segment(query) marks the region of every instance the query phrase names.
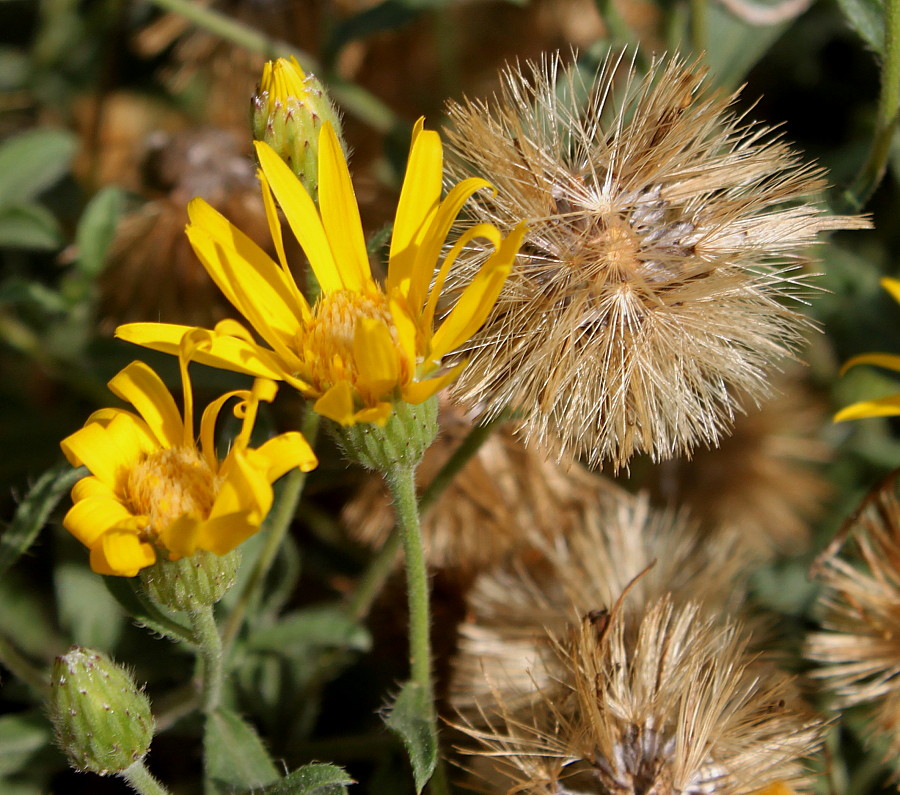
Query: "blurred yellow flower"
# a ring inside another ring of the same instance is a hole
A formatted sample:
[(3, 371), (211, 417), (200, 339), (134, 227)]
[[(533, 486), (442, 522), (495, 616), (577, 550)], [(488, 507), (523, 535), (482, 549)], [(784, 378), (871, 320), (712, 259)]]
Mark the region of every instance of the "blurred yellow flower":
[[(260, 400), (272, 401), (277, 388), (271, 381), (258, 379), (251, 390), (230, 391), (212, 402), (202, 414), (199, 446), (194, 439), (192, 387), (187, 372), (188, 362), (209, 343), (210, 333), (198, 329), (185, 337), (179, 348), (184, 395), (184, 417), (159, 376), (143, 362), (133, 361), (109, 382), (110, 391), (136, 408), (137, 413), (117, 408), (103, 408), (90, 416), (84, 427), (61, 441), (62, 450), (73, 466), (85, 465), (92, 473), (75, 484), (72, 493), (74, 504), (62, 521), (67, 530), (90, 549), (91, 568), (99, 574), (132, 576), (155, 562), (158, 551), (175, 560), (201, 549), (223, 556), (257, 531), (273, 502), (272, 482), (296, 466), (306, 472), (316, 467), (317, 459), (301, 433), (291, 432), (272, 438), (254, 450), (248, 447)], [(243, 425), (224, 460), (218, 460), (215, 450), (215, 425), (222, 407), (232, 398), (240, 399), (234, 411)]]
[[(360, 217), (345, 158), (331, 125), (323, 126), (319, 141), (319, 208), (291, 170), (266, 143), (256, 141), (263, 195), (279, 263), (272, 261), (263, 251), (200, 198), (190, 203), (187, 233), (197, 255), (222, 292), (254, 328), (266, 345), (258, 344), (246, 328), (232, 319), (217, 324), (210, 347), (196, 353), (196, 360), (209, 365), (287, 382), (313, 401), (316, 412), (344, 426), (366, 421), (382, 424), (392, 415), (394, 401), (420, 404), (453, 381), (464, 364), (443, 368), (442, 359), (471, 337), (486, 319), (505, 281), (525, 230), (520, 224), (505, 239), (493, 224), (478, 223), (461, 234), (436, 269), (443, 245), (462, 206), (474, 192), (491, 186), (484, 179), (472, 178), (461, 181), (441, 200), (443, 153), (438, 133), (424, 130), (421, 118), (414, 128), (411, 148), (394, 224), (386, 283), (382, 288), (372, 277)], [(435, 331), (434, 320), (446, 275), (464, 247), (477, 237), (487, 239), (493, 249)], [(299, 291), (286, 261), (276, 200), (307, 257), (323, 292), (312, 308)], [(174, 354), (188, 326), (139, 323), (119, 327), (117, 337), (158, 350)]]
[[(862, 418), (900, 415), (900, 393), (882, 398), (858, 402), (846, 407), (837, 413), (834, 418), (835, 422)], [(872, 353), (855, 356), (848, 360), (841, 369), (841, 376), (852, 367), (862, 364), (868, 364), (875, 365), (896, 371), (900, 371), (900, 355)], [(880, 283), (890, 294), (900, 304), (900, 280), (889, 278), (883, 278)]]

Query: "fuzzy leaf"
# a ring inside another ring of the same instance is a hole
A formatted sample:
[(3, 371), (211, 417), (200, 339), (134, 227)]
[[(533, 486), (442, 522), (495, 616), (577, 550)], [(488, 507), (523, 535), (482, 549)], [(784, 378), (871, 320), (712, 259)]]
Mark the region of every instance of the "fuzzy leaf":
[(336, 604), (311, 608), (287, 614), (274, 625), (262, 628), (252, 633), (247, 640), (248, 648), (257, 651), (269, 651), (291, 656), (298, 655), (311, 648), (340, 648), (366, 652), (371, 647), (371, 639), (367, 630), (358, 622), (349, 617), (344, 609)]
[(16, 135), (0, 145), (0, 206), (24, 202), (35, 197), (58, 181), (67, 171), (76, 147), (76, 139), (73, 134), (59, 129), (39, 128)]
[(100, 190), (89, 202), (79, 221), (75, 239), (78, 252), (78, 268), (84, 275), (93, 276), (100, 272), (103, 266), (107, 250), (113, 238), (119, 220), (124, 208), (124, 191), (114, 186), (109, 186)]
[(28, 765), (37, 753), (52, 743), (52, 736), (49, 723), (46, 717), (38, 711), (0, 717), (0, 777), (10, 776), (27, 770)]
[(346, 787), (356, 782), (340, 767), (324, 763), (311, 763), (292, 772), (278, 783), (264, 790), (265, 795), (344, 795), (347, 791)]
[(41, 250), (54, 250), (62, 244), (62, 234), (57, 220), (46, 208), (34, 203), (23, 203), (0, 206), (0, 247), (4, 247)]
[(191, 645), (195, 644), (193, 632), (187, 627), (165, 613), (146, 598), (141, 589), (137, 578), (108, 576), (102, 577), (107, 589), (124, 610), (143, 626), (162, 635)]
[(222, 792), (266, 786), (278, 781), (279, 773), (255, 730), (238, 715), (229, 709), (220, 707), (207, 718), (204, 742), (208, 777), (219, 785)]
[(88, 473), (84, 467), (74, 469), (66, 462), (48, 470), (38, 479), (18, 508), (12, 521), (0, 537), (0, 578), (32, 544), (45, 524), (50, 514), (62, 498), (76, 482)]
[(883, 0), (838, 0), (838, 5), (851, 28), (858, 34), (872, 51), (879, 55), (883, 53), (885, 16)]
[(438, 742), (433, 719), (433, 708), (423, 688), (417, 683), (410, 681), (403, 686), (385, 720), (386, 725), (400, 736), (406, 748), (412, 766), (417, 792), (421, 792), (436, 767)]

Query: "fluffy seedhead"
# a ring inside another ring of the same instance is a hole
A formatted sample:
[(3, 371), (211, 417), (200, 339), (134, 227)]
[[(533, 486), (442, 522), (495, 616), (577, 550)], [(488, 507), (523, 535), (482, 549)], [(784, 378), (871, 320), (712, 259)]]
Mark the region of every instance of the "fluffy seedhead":
[[(494, 414), (511, 405), (526, 415), (522, 428), (526, 440), (561, 457), (572, 455), (620, 468), (636, 453), (647, 452), (656, 460), (715, 443), (731, 425), (742, 401), (757, 402), (768, 393), (767, 377), (775, 361), (796, 351), (809, 323), (795, 308), (807, 291), (801, 265), (806, 248), (823, 231), (867, 226), (863, 219), (829, 215), (813, 198), (824, 188), (822, 170), (804, 163), (771, 129), (751, 123), (734, 109), (736, 95), (719, 95), (704, 85), (704, 69), (677, 58), (656, 60), (643, 77), (621, 57), (608, 59), (596, 73), (588, 76), (551, 55), (539, 63), (507, 68), (500, 93), (489, 101), (451, 102), (449, 140), (452, 179), (479, 174), (496, 186), (496, 194), (480, 194), (471, 211), (479, 219), (509, 230), (523, 217), (530, 228), (507, 284), (487, 323), (465, 348), (469, 361), (457, 394)], [(486, 253), (470, 249), (467, 268), (458, 269), (458, 285), (465, 285)]]
[(553, 642), (551, 653), (559, 674), (534, 691), (526, 707), (511, 706), (498, 696), (496, 709), (485, 711), (483, 725), (461, 727), (480, 747), (465, 749), (483, 763), (475, 766), (490, 783), (492, 792), (588, 795), (746, 795), (765, 792), (791, 792), (807, 783), (801, 759), (815, 752), (821, 741), (822, 724), (797, 704), (789, 678), (755, 662), (746, 650), (747, 638), (738, 625), (705, 616), (697, 604), (675, 605), (667, 596), (634, 614), (615, 610), (601, 621), (588, 614), (564, 639)]
[(808, 656), (822, 665), (813, 675), (823, 680), (840, 706), (874, 705), (873, 729), (889, 742), (889, 758), (896, 768), (900, 747), (900, 611), (900, 497), (898, 493), (899, 471), (895, 471), (887, 480), (869, 494), (832, 543), (816, 562), (812, 571), (825, 586), (821, 599), (824, 631), (812, 634), (808, 643)]

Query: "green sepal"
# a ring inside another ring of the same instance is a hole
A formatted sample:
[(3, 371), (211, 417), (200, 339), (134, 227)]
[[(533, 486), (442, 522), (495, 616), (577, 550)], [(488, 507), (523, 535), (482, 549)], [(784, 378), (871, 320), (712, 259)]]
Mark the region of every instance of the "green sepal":
[(141, 570), (140, 577), (142, 587), (152, 601), (174, 610), (189, 611), (200, 605), (209, 606), (217, 603), (234, 584), (241, 559), (240, 550), (236, 549), (222, 556), (203, 550), (198, 550), (192, 555), (172, 562), (160, 555), (154, 565)]

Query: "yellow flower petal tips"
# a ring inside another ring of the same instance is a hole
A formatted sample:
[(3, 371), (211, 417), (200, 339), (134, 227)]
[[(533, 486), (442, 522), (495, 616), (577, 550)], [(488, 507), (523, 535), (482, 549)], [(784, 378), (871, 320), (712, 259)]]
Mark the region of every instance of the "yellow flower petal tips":
[[(837, 413), (834, 417), (835, 422), (873, 417), (895, 416), (900, 415), (900, 394), (859, 402), (846, 407)], [(852, 367), (862, 364), (874, 365), (900, 372), (900, 355), (869, 353), (853, 357), (846, 362), (841, 369), (842, 375)], [(881, 279), (880, 283), (890, 294), (900, 304), (900, 280), (885, 277)]]
[[(409, 158), (395, 219), (385, 286), (375, 283), (370, 268), (360, 216), (345, 157), (333, 129), (327, 124), (321, 129), (318, 153), (318, 208), (299, 179), (266, 142), (256, 141), (263, 195), (278, 263), (200, 198), (189, 204), (190, 223), (186, 232), (197, 255), (216, 284), (257, 333), (260, 343), (237, 321), (224, 321), (214, 329), (209, 347), (196, 352), (195, 361), (235, 371), (286, 381), (314, 403), (315, 411), (341, 425), (387, 422), (397, 401), (420, 405), (457, 376), (460, 366), (443, 368), (442, 359), (462, 344), (481, 326), (495, 303), (521, 243), (524, 228), (521, 224), (504, 238), (494, 225), (481, 223), (467, 230), (440, 261), (441, 252), (463, 204), (475, 192), (490, 185), (475, 177), (458, 183), (441, 199), (443, 156), (439, 134), (424, 129), (421, 118), (414, 128)], [(447, 275), (464, 246), (477, 237), (488, 240), (493, 250), (435, 331), (434, 324), (440, 293)], [(276, 203), (301, 246), (321, 288), (320, 298), (310, 307), (293, 280), (285, 257)], [(137, 322), (119, 327), (117, 336), (133, 343), (174, 354), (187, 326)]]
[[(155, 562), (159, 552), (173, 561), (202, 549), (223, 556), (257, 531), (273, 503), (272, 482), (294, 467), (309, 472), (318, 462), (303, 436), (295, 432), (282, 434), (253, 449), (248, 446), (260, 401), (272, 401), (277, 385), (259, 378), (251, 389), (228, 392), (210, 404), (202, 414), (198, 445), (194, 437), (192, 388), (187, 372), (188, 362), (209, 346), (210, 332), (195, 330), (184, 336), (179, 346), (184, 395), (184, 417), (159, 376), (145, 364), (135, 360), (109, 381), (109, 390), (135, 408), (136, 412), (111, 407), (94, 412), (82, 428), (61, 441), (62, 450), (73, 466), (85, 465), (92, 473), (75, 484), (72, 494), (74, 504), (62, 521), (67, 530), (90, 549), (91, 569), (103, 575), (133, 576)], [(242, 419), (242, 427), (224, 460), (216, 458), (214, 433), (216, 421), (223, 406), (231, 399), (239, 400), (234, 414)]]

